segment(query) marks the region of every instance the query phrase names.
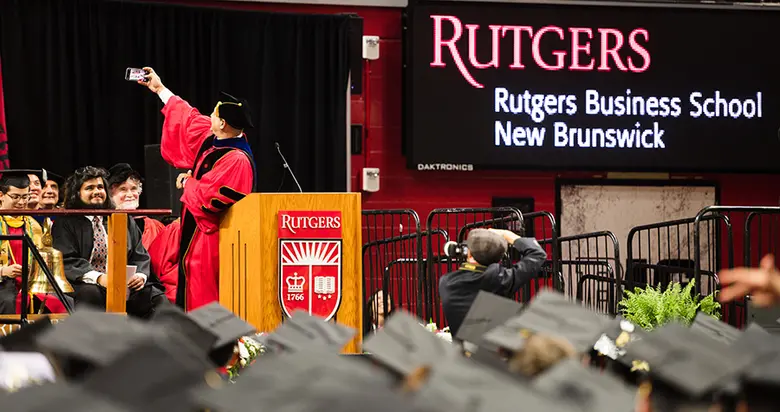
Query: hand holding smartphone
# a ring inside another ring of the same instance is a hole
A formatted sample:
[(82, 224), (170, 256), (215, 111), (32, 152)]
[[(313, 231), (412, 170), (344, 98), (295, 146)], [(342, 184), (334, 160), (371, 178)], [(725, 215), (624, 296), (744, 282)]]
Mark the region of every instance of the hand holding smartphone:
[(149, 88), (153, 93), (159, 93), (166, 89), (160, 78), (152, 67), (145, 67), (141, 68), (126, 68), (125, 80), (132, 81)]
[(130, 81), (136, 82), (145, 80), (150, 73), (144, 69), (138, 68), (126, 68), (125, 80)]

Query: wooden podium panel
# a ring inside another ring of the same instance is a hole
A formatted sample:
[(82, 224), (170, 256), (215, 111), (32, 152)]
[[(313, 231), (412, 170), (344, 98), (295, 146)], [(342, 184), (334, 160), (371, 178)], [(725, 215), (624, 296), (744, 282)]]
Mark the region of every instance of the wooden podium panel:
[[(280, 280), (281, 253), (280, 246), (280, 212), (304, 212), (308, 215), (313, 215), (316, 222), (318, 212), (325, 214), (340, 214), (340, 294), (331, 298), (340, 298), (333, 320), (356, 329), (356, 339), (345, 347), (345, 353), (359, 353), (363, 311), (362, 296), (361, 213), (361, 195), (357, 193), (257, 193), (249, 195), (231, 207), (223, 218), (220, 227), (220, 303), (261, 331), (273, 331), (286, 315), (281, 304), (283, 286)], [(312, 238), (300, 242), (315, 244), (322, 242), (334, 244), (339, 243), (335, 238), (328, 239)], [(314, 298), (312, 293), (308, 293), (310, 303)], [(306, 283), (311, 283), (311, 273)], [(324, 217), (318, 222), (324, 222)]]

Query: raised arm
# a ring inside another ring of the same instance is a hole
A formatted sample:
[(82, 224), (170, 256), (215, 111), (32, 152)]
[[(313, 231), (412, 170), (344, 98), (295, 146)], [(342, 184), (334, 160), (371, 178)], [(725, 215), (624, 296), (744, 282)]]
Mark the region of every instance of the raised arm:
[(253, 181), (253, 170), (251, 162), (247, 155), (239, 150), (232, 150), (217, 161), (211, 170), (198, 180), (191, 178), (184, 181), (184, 191), (181, 201), (196, 220), (199, 229), (207, 233), (214, 233), (218, 228), (218, 223), (214, 223), (214, 219), (210, 218), (227, 210), (232, 205), (240, 200), (252, 191)]
[(145, 80), (139, 80), (138, 83), (147, 87), (161, 98), (164, 104), (162, 111), (165, 117), (162, 130), (161, 149), (163, 158), (174, 167), (182, 169), (188, 169), (192, 167), (198, 152), (203, 142), (211, 133), (211, 121), (210, 117), (202, 114), (179, 96), (175, 95), (163, 85), (159, 77), (151, 67), (145, 68), (149, 74)]
[(546, 253), (536, 239), (521, 237), (510, 231), (504, 230), (495, 230), (500, 234), (511, 244), (513, 248), (519, 252), (521, 256), (520, 260), (510, 268), (502, 268), (491, 282), (495, 283), (495, 287), (502, 291), (503, 296), (509, 295), (515, 293), (532, 279), (536, 278), (547, 257)]

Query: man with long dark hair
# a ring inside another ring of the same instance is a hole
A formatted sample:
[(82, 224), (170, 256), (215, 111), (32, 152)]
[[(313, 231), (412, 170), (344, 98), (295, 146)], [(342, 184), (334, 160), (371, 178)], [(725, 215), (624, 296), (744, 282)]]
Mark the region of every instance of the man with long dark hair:
[[(106, 272), (108, 244), (106, 216), (61, 216), (55, 222), (52, 229), (54, 247), (62, 252), (66, 276), (75, 290), (76, 305), (87, 304), (98, 309), (105, 309), (107, 277)], [(141, 233), (133, 218), (128, 218), (127, 265), (136, 266), (136, 274), (127, 282), (131, 292), (127, 301), (127, 313), (139, 317), (149, 317), (156, 306), (166, 301), (161, 288), (151, 273), (149, 256), (141, 241)], [(107, 193), (107, 173), (104, 169), (89, 166), (78, 169), (65, 183), (65, 209), (114, 209), (113, 204)]]

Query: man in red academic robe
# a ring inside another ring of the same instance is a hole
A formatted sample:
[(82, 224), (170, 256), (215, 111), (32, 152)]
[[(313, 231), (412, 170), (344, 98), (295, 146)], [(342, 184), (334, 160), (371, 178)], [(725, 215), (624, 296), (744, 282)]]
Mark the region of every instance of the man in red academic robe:
[(179, 274), (176, 299), (176, 304), (188, 311), (219, 300), (219, 223), (223, 214), (231, 205), (240, 200), (253, 190), (255, 173), (252, 153), (244, 133), (245, 129), (253, 127), (247, 102), (223, 93), (223, 98), (216, 106), (210, 116), (203, 115), (184, 100), (167, 89), (152, 68), (146, 67), (147, 78), (138, 82), (158, 95), (164, 104), (162, 111), (165, 117), (162, 133), (161, 150), (163, 158), (175, 168), (191, 170), (177, 179), (177, 186), (184, 190), (181, 199), (183, 205), (179, 243)]

